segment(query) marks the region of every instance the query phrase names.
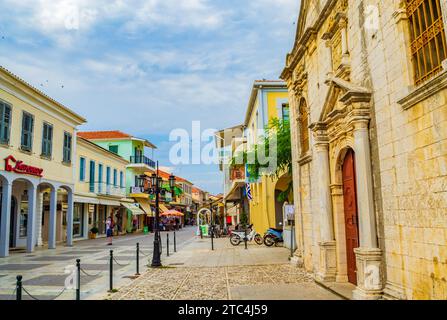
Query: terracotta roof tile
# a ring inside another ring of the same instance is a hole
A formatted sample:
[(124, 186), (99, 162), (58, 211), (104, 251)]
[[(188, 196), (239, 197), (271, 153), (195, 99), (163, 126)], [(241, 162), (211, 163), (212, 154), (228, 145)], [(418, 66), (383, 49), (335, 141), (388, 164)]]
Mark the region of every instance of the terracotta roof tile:
[(78, 132), (78, 136), (82, 137), (82, 138), (91, 140), (98, 139), (115, 139), (132, 138), (132, 136), (117, 130), (115, 131), (96, 131), (82, 132)]

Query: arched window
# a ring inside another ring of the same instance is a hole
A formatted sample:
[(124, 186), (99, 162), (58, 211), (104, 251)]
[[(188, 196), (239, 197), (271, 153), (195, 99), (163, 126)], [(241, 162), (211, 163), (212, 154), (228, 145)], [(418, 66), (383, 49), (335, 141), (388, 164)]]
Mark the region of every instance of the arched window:
[(409, 19), (411, 39), (411, 43), (410, 47), (414, 72), (415, 85), (418, 85), (431, 78), (442, 70), (442, 63), (446, 58), (446, 41), (444, 29), (440, 0), (406, 0), (407, 12)]
[(300, 100), (299, 113), (300, 133), (301, 155), (304, 156), (309, 150), (309, 118), (308, 113), (307, 104), (304, 98)]

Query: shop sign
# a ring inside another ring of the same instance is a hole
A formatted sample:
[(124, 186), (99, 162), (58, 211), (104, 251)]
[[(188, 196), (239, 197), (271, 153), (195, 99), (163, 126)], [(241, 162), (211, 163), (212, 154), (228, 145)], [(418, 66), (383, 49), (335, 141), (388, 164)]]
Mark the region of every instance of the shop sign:
[(287, 220), (295, 220), (295, 209), (294, 205), (285, 205), (284, 207), (285, 215)]
[(171, 202), (173, 201), (172, 194), (173, 193), (167, 192), (165, 194), (165, 201), (167, 202)]
[(144, 193), (144, 188), (140, 187), (131, 187), (131, 194), (139, 194)]
[(231, 181), (240, 180), (245, 180), (245, 168), (242, 166), (238, 166), (240, 167), (235, 167), (231, 168), (230, 173), (230, 179)]
[(13, 172), (19, 174), (26, 174), (35, 176), (39, 177), (43, 177), (43, 169), (31, 166), (25, 164), (21, 161), (16, 160), (13, 156), (8, 156), (10, 157), (5, 158), (5, 171), (9, 172)]

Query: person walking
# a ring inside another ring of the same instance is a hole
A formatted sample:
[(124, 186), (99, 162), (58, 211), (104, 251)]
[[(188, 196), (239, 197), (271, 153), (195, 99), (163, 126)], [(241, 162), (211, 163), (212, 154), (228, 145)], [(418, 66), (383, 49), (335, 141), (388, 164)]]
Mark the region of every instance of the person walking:
[(114, 226), (113, 220), (112, 217), (109, 216), (106, 223), (106, 235), (108, 240), (108, 244), (106, 245), (112, 245), (113, 232)]

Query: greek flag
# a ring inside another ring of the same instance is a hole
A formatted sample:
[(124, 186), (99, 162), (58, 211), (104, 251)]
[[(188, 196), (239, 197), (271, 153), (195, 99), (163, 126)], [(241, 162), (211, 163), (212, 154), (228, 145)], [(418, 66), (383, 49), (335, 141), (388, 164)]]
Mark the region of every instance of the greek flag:
[(250, 201), (254, 199), (253, 198), (251, 192), (251, 188), (249, 183), (246, 183), (246, 195), (247, 197)]

